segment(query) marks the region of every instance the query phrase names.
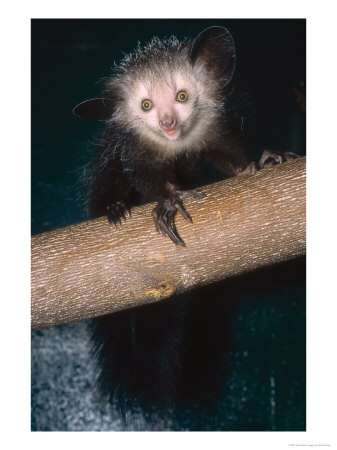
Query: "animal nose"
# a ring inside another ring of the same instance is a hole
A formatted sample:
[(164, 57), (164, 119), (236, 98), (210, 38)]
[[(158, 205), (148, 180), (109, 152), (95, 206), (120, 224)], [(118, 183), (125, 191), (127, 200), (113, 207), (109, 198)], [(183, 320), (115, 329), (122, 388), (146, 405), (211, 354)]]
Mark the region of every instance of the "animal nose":
[(160, 119), (159, 123), (160, 127), (164, 130), (170, 130), (174, 129), (177, 123), (176, 119), (174, 116), (166, 115), (168, 114), (164, 115), (162, 119)]

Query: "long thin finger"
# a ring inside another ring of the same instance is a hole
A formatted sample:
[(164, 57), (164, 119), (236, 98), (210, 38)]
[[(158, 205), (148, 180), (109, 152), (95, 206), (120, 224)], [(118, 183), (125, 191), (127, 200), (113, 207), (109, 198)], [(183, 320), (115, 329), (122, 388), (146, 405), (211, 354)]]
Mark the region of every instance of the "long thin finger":
[(175, 205), (185, 219), (186, 220), (191, 223), (192, 223), (192, 219), (191, 217), (185, 209), (182, 204), (178, 203)]
[(176, 244), (180, 244), (181, 242), (181, 240), (168, 225), (163, 220), (161, 216), (158, 220), (158, 224), (164, 234), (165, 234)]

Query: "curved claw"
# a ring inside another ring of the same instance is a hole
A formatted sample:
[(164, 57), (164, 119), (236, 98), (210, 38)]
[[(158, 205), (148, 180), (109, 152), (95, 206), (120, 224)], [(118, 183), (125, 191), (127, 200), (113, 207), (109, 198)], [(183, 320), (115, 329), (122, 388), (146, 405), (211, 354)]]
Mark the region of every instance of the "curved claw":
[(126, 221), (126, 215), (127, 213), (130, 218), (131, 214), (129, 208), (122, 202), (116, 202), (106, 207), (106, 214), (109, 222), (111, 226), (117, 227), (118, 225), (122, 226), (123, 222), (125, 223)]
[(181, 213), (185, 220), (186, 220), (191, 223), (192, 223), (192, 219), (190, 215), (187, 212), (183, 206), (182, 203), (176, 203), (176, 205), (175, 205), (177, 209)]
[(272, 166), (289, 160), (292, 159), (299, 157), (299, 156), (293, 153), (289, 152), (283, 152), (285, 153), (277, 152), (273, 152), (269, 150), (264, 150), (260, 159), (258, 163), (259, 168), (264, 168)]
[(283, 160), (286, 161), (297, 158), (300, 156), (291, 152), (285, 152), (283, 153), (282, 154)]
[(170, 197), (159, 202), (152, 212), (152, 216), (154, 220), (157, 232), (167, 236), (176, 244), (185, 246), (184, 242), (179, 235), (175, 226), (175, 217), (178, 210), (186, 221), (192, 223), (192, 218), (185, 209), (182, 203), (182, 200), (189, 197), (198, 198), (202, 198), (206, 196), (198, 190), (190, 190), (184, 191), (176, 190)]
[(174, 222), (174, 218), (177, 211), (176, 207), (165, 205), (165, 201), (163, 204), (158, 204), (152, 212), (152, 215), (155, 223), (156, 229), (160, 234), (167, 235), (176, 245), (185, 245), (181, 238), (179, 236), (175, 228)]

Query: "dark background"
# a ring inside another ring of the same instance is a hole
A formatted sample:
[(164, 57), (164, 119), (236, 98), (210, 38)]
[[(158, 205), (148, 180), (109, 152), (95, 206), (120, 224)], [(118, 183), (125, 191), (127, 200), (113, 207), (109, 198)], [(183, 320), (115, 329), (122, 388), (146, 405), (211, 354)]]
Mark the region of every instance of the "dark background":
[[(174, 34), (178, 37), (194, 37), (205, 28), (212, 25), (226, 26), (234, 37), (237, 54), (236, 72), (229, 88), (231, 101), (236, 107), (236, 114), (243, 127), (252, 159), (257, 159), (264, 148), (305, 154), (305, 119), (296, 102), (295, 88), (299, 81), (305, 81), (305, 20), (184, 20), (155, 19), (147, 20), (68, 20), (32, 20), (32, 234), (38, 233), (85, 220), (85, 190), (82, 180), (83, 169), (89, 158), (90, 139), (99, 132), (101, 124), (79, 119), (72, 115), (72, 109), (79, 102), (98, 95), (102, 86), (98, 81), (112, 74), (113, 63), (135, 48), (137, 41), (145, 42), (155, 35), (162, 37)], [(228, 343), (224, 357), (228, 358), (230, 370), (223, 382), (224, 388), (215, 408), (206, 415), (201, 415), (197, 404), (189, 410), (183, 409), (175, 414), (169, 427), (158, 424), (157, 429), (238, 430), (305, 430), (305, 260), (301, 259), (221, 283), (203, 294), (214, 299), (214, 304), (229, 298), (228, 314), (224, 318), (224, 327), (230, 328)], [(84, 322), (32, 333), (32, 430), (98, 430), (121, 429), (118, 420), (113, 421), (96, 407), (92, 395), (92, 377), (87, 350), (87, 330)], [(201, 184), (218, 180), (223, 175), (206, 165), (200, 179)], [(144, 429), (136, 422), (133, 429)]]

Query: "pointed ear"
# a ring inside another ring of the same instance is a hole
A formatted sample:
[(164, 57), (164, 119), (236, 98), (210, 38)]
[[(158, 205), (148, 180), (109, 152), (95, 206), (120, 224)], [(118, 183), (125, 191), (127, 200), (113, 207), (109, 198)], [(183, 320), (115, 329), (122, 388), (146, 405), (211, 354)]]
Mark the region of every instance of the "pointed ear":
[(73, 113), (78, 116), (84, 118), (92, 120), (107, 120), (111, 117), (113, 110), (114, 102), (112, 99), (104, 98), (95, 98), (83, 102), (79, 104), (73, 109)]
[(236, 59), (234, 41), (231, 34), (226, 28), (218, 26), (214, 26), (206, 29), (197, 36), (193, 42), (190, 51), (190, 59), (193, 65), (197, 61), (201, 61), (205, 66), (215, 80), (219, 83), (221, 87), (225, 87), (230, 81), (234, 72)]

